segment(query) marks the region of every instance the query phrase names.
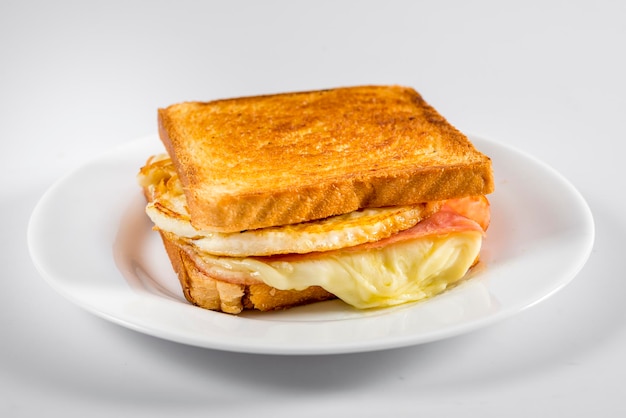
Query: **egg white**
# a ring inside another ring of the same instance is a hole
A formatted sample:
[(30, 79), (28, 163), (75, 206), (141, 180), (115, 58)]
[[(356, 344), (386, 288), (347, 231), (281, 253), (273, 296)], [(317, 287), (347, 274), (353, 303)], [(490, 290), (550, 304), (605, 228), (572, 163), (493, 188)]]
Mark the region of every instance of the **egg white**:
[(437, 202), (406, 206), (366, 209), (309, 222), (231, 233), (226, 233), (196, 229), (191, 223), (182, 186), (171, 161), (165, 156), (160, 156), (153, 159), (140, 173), (140, 183), (147, 184), (151, 194), (151, 201), (146, 208), (146, 212), (158, 230), (174, 234), (180, 239), (209, 254), (234, 257), (257, 256), (328, 251), (380, 240), (403, 230), (410, 228), (426, 217), (438, 210), (441, 204)]

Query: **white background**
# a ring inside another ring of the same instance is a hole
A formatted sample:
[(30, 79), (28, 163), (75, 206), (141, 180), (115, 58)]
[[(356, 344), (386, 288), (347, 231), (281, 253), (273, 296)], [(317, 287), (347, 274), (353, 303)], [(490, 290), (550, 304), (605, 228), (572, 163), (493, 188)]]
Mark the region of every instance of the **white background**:
[[(626, 387), (626, 282), (623, 268), (626, 202), (624, 190), (626, 91), (626, 1), (399, 1), (231, 2), (147, 1), (58, 2), (1, 0), (0, 5), (0, 123), (2, 182), (0, 198), (2, 280), (0, 287), (0, 415), (5, 416), (165, 416), (217, 416), (245, 414), (264, 416), (448, 416), (453, 417), (624, 416)], [(543, 160), (567, 177), (588, 201), (596, 221), (596, 243), (588, 263), (571, 284), (546, 301), (496, 325), (459, 337), (414, 347), (353, 355), (288, 357), (238, 354), (195, 348), (139, 334), (90, 315), (55, 293), (37, 273), (28, 254), (26, 231), (30, 214), (41, 195), (60, 177), (111, 148), (155, 132), (156, 108), (176, 102), (349, 85), (387, 83), (412, 85), (458, 129), (512, 145)]]

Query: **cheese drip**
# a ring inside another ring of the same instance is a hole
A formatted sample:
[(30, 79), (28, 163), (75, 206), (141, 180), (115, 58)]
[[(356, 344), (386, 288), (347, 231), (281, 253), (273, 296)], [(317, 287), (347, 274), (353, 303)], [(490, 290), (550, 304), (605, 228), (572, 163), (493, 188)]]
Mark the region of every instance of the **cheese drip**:
[(229, 270), (245, 272), (271, 286), (283, 290), (290, 289), (301, 290), (310, 286), (319, 286), (334, 294), (348, 304), (361, 309), (391, 306), (424, 299), (437, 295), (462, 278), (478, 256), (482, 241), (482, 234), (477, 231), (462, 231), (441, 235), (432, 235), (397, 243), (375, 250), (347, 251), (335, 251), (331, 253), (325, 253), (323, 257), (312, 257), (293, 261), (268, 261), (257, 258), (229, 258), (204, 255), (203, 259), (214, 265), (218, 265)]

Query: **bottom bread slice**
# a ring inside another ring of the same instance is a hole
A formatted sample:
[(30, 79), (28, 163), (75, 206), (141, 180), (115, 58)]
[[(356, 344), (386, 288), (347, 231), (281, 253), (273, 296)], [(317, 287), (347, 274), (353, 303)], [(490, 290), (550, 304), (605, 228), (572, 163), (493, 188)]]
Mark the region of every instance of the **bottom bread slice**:
[(190, 257), (173, 242), (160, 233), (162, 240), (169, 258), (180, 282), (185, 297), (190, 303), (206, 309), (234, 314), (238, 314), (245, 310), (269, 311), (289, 308), (293, 307), (336, 298), (335, 296), (317, 285), (301, 290), (280, 290), (262, 283), (254, 284), (243, 284), (231, 283), (215, 279), (201, 271)]

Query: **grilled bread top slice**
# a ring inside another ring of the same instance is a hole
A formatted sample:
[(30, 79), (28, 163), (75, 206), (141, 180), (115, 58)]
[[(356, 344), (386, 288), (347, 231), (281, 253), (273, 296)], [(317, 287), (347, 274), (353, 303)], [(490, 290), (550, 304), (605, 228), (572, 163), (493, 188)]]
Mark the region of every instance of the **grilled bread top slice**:
[(160, 137), (175, 165), (183, 186), (192, 223), (197, 229), (231, 232), (297, 223), (349, 212), (362, 208), (403, 205), (490, 193), (494, 188), (491, 160), (477, 150), (466, 137), (451, 125), (413, 89), (400, 86), (360, 86), (326, 90), (247, 97), (206, 102), (188, 102), (176, 104), (158, 111)]

